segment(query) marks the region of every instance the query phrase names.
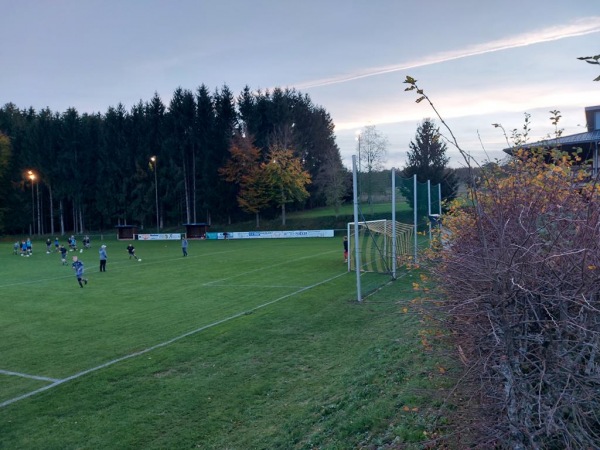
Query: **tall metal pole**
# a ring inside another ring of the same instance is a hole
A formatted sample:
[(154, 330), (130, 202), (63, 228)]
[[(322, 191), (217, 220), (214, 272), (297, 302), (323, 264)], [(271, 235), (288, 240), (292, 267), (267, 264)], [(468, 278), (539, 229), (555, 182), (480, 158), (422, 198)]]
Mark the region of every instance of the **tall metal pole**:
[(35, 207), (34, 186), (34, 182), (36, 177), (32, 170), (27, 171), (28, 175), (28, 176), (31, 181), (32, 203), (32, 218), (31, 235), (35, 235)]
[(599, 142), (597, 141), (595, 144), (594, 150), (593, 161), (592, 173), (594, 177), (597, 177), (599, 172), (599, 164), (600, 160), (599, 159), (598, 146)]
[(427, 185), (428, 205), (428, 218), (427, 216), (428, 222), (428, 226), (429, 238), (430, 244), (432, 238), (431, 227), (431, 183), (429, 179), (427, 181)]
[(360, 272), (361, 270), (361, 262), (360, 257), (358, 229), (359, 228), (358, 221), (358, 200), (357, 193), (358, 195), (356, 160), (356, 156), (354, 155), (352, 156), (353, 178), (353, 194), (354, 216), (354, 234), (355, 256), (355, 268), (356, 274), (357, 294), (357, 298), (358, 302), (362, 301)]
[(361, 194), (361, 190), (360, 192), (361, 186), (360, 180), (361, 174), (361, 136), (359, 131), (357, 139), (358, 139), (358, 178), (357, 182), (358, 190), (358, 197), (360, 200)]
[(40, 235), (42, 234), (41, 219), (41, 209), (39, 191), (39, 180), (36, 186), (36, 193), (37, 213), (37, 234)]
[(417, 252), (418, 245), (417, 244), (417, 239), (418, 235), (417, 232), (418, 218), (417, 205), (418, 207), (417, 198), (417, 192), (418, 185), (416, 173), (413, 176), (413, 213), (414, 229), (413, 233), (414, 237), (414, 263), (416, 264), (418, 263)]
[(392, 278), (396, 280), (396, 270), (397, 262), (396, 245), (397, 245), (396, 238), (396, 189), (395, 168), (392, 168), (391, 175), (392, 173)]
[(157, 179), (157, 157), (152, 155), (151, 160), (153, 164), (155, 180), (155, 199), (156, 213), (156, 217), (157, 235), (160, 231), (159, 214), (158, 198)]
[(34, 235), (35, 233), (35, 207), (34, 188), (34, 178), (31, 178), (32, 204), (32, 229), (31, 234)]

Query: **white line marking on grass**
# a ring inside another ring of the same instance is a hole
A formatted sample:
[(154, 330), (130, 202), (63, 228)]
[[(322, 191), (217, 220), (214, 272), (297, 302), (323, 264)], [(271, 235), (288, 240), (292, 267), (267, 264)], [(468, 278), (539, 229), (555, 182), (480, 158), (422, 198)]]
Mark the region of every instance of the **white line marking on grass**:
[(53, 383), (38, 389), (0, 403), (0, 408), (4, 407), (50, 389), (88, 374), (97, 371), (115, 364), (147, 353), (169, 345), (180, 340), (216, 326), (246, 315), (253, 312), (271, 305), (280, 301), (314, 288), (332, 281), (348, 274), (348, 272), (344, 272), (312, 285), (301, 288), (291, 293), (245, 311), (240, 312), (228, 317), (185, 333), (176, 337), (134, 353), (117, 358), (100, 365), (77, 373), (66, 378), (54, 381)]
[(0, 369), (0, 374), (20, 377), (33, 379), (43, 381), (57, 382), (59, 379), (52, 378), (40, 376), (25, 374), (24, 373), (8, 371)]
[[(221, 251), (209, 253), (204, 253), (200, 254), (190, 255), (186, 257), (180, 256), (176, 257), (172, 257), (165, 259), (144, 259), (145, 265), (156, 264), (162, 264), (166, 262), (184, 261), (189, 259), (204, 258), (210, 256), (225, 254), (235, 252), (235, 250), (224, 250), (226, 251)], [(119, 261), (119, 263), (125, 264), (129, 264), (129, 261)], [(129, 267), (139, 267), (132, 263)]]
[(201, 286), (207, 286), (243, 276), (256, 272), (282, 266), (283, 265), (292, 263), (306, 259), (312, 258), (316, 256), (326, 255), (327, 254), (334, 253), (337, 251), (328, 251), (322, 253), (306, 256), (292, 260), (277, 263), (270, 266), (262, 267), (245, 272), (236, 274), (229, 277), (220, 279), (205, 283)]
[[(74, 273), (69, 273), (69, 275), (61, 275), (50, 278), (45, 278), (34, 280), (29, 280), (4, 284), (0, 284), (0, 288), (22, 285), (27, 285), (49, 281), (54, 281), (62, 279), (67, 279), (74, 278)], [(122, 260), (114, 262), (111, 260), (109, 267), (112, 267), (118, 265), (120, 270), (133, 267), (139, 267), (139, 265), (129, 264), (129, 261)], [(144, 265), (155, 264), (162, 264), (166, 262), (181, 261), (186, 259), (183, 257), (175, 257), (177, 258), (172, 258), (147, 261)], [(217, 255), (234, 252), (234, 250), (225, 250), (227, 251), (214, 252), (186, 257), (189, 259)], [(86, 264), (85, 273), (88, 276), (97, 273), (92, 269), (90, 269), (90, 265)], [(70, 263), (66, 265), (61, 265), (61, 267), (67, 267), (71, 271)]]
[(295, 286), (289, 285), (268, 285), (236, 284), (232, 284), (227, 283), (223, 284), (216, 284), (204, 285), (204, 287), (222, 287), (241, 288), (239, 287), (248, 288), (264, 288), (269, 289), (273, 288), (273, 289), (277, 288), (296, 289), (301, 288), (301, 286), (293, 285)]
[(30, 280), (19, 282), (11, 283), (0, 285), (0, 289), (1, 288), (20, 285), (26, 285), (38, 283), (48, 281), (53, 281), (57, 280), (70, 278), (74, 278), (74, 274), (70, 274), (69, 276), (59, 276), (50, 278), (46, 278), (34, 280)]

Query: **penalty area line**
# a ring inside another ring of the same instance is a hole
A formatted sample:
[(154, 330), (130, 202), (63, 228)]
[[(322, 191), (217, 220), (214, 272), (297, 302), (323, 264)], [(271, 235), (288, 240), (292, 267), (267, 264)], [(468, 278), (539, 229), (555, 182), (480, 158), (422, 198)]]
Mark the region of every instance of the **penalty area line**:
[(238, 278), (244, 276), (257, 272), (267, 270), (285, 265), (312, 258), (316, 256), (320, 256), (336, 252), (332, 250), (332, 251), (323, 252), (318, 254), (313, 255), (305, 256), (291, 260), (282, 261), (275, 264), (269, 266), (261, 267), (225, 278), (220, 279), (204, 283), (202, 286), (210, 286), (210, 285), (228, 281), (234, 278)]
[(11, 376), (15, 376), (37, 380), (54, 382), (61, 381), (58, 379), (34, 375), (27, 374), (18, 372), (4, 370), (0, 369), (0, 374), (5, 375)]
[[(178, 341), (216, 326), (247, 315), (278, 302), (332, 281), (348, 274), (344, 272), (309, 286), (301, 288), (291, 293), (244, 311), (240, 312), (228, 317), (190, 331), (168, 340), (139, 351), (112, 360), (92, 368), (77, 373), (62, 379), (54, 380), (51, 384), (19, 396), (0, 403), (0, 408), (4, 407), (66, 383), (123, 361), (137, 357), (172, 344)], [(52, 381), (50, 378), (46, 381)]]

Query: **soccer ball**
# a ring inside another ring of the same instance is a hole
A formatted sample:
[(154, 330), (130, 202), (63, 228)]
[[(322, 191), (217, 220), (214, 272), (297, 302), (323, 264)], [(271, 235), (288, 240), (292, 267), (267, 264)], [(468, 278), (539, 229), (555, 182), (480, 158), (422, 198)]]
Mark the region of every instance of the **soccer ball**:
[(139, 259), (138, 258), (138, 262), (141, 262), (143, 260)]

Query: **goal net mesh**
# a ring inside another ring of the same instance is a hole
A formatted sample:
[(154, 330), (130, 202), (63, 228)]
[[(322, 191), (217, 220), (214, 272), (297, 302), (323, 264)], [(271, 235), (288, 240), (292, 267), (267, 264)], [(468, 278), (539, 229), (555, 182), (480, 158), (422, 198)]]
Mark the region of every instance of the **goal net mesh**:
[[(349, 249), (349, 270), (356, 270), (356, 247), (358, 246), (361, 272), (369, 272), (391, 274), (393, 269), (403, 265), (412, 258), (413, 240), (414, 227), (400, 222), (395, 222), (395, 230), (391, 220), (375, 220), (358, 222), (358, 240), (355, 235), (354, 223), (348, 223)], [(394, 241), (393, 236), (394, 230), (396, 235), (395, 244), (395, 253), (393, 249)]]

